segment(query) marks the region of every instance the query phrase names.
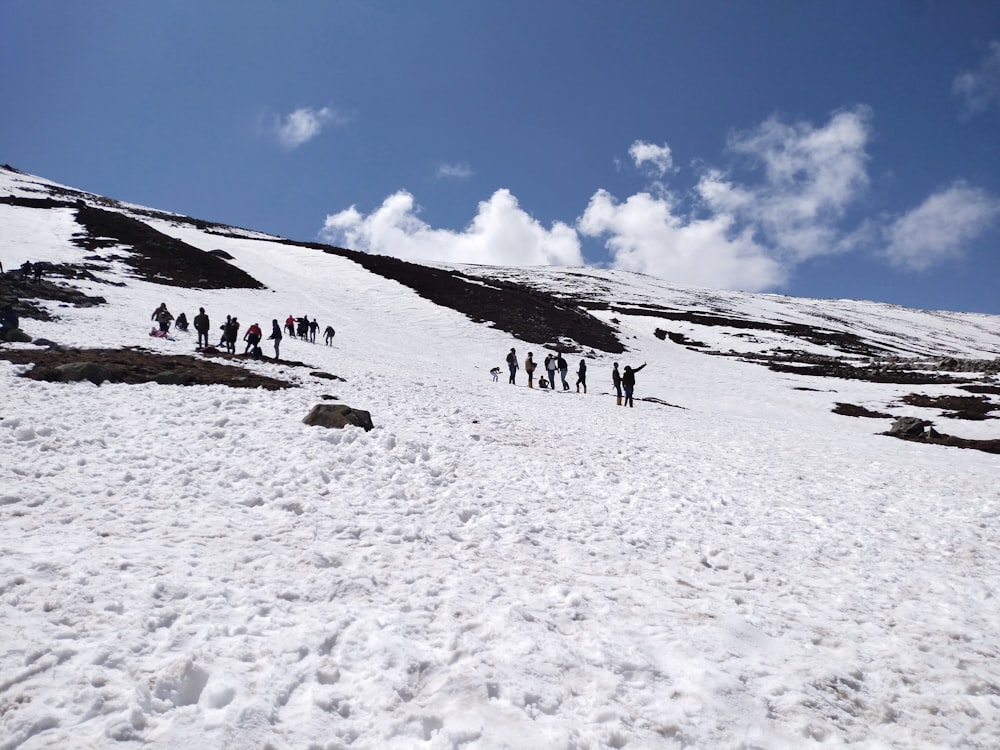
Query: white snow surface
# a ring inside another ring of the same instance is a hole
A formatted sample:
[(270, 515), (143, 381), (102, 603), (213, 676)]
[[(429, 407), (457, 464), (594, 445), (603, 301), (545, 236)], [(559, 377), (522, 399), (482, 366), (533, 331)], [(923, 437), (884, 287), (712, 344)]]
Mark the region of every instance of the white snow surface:
[[(161, 286), (129, 277), (122, 268), (102, 274), (127, 286), (74, 282), (109, 303), (93, 308), (52, 307), (54, 322), (21, 321), (29, 335), (79, 347), (140, 346), (165, 353), (193, 353), (195, 333), (150, 339), (150, 313), (163, 300), (174, 314), (207, 308), (215, 330), (229, 312), (269, 330), (271, 319), (306, 314), (338, 330), (332, 347), (285, 338), (281, 354), (310, 368), (251, 361), (242, 365), (298, 384), (287, 390), (39, 382), (18, 376), (26, 367), (0, 363), (0, 750), (52, 748), (435, 748), (758, 748), (995, 748), (1000, 746), (1000, 456), (885, 438), (891, 420), (855, 419), (830, 413), (836, 401), (883, 407), (906, 392), (954, 393), (954, 387), (897, 386), (779, 374), (757, 365), (698, 352), (653, 336), (662, 319), (615, 314), (627, 354), (588, 353), (590, 393), (542, 391), (489, 378), (511, 346), (542, 359), (544, 350), (432, 303), (345, 258), (254, 236), (222, 237), (163, 220), (149, 223), (203, 249), (223, 248), (267, 289), (209, 291)], [(863, 302), (807, 300), (679, 288), (647, 277), (596, 269), (466, 269), (469, 273), (518, 279), (559, 292), (572, 285), (598, 299), (692, 310), (722, 308), (759, 319), (815, 322), (820, 316), (893, 343), (901, 353), (993, 358), (1000, 352), (1000, 318), (918, 311)], [(5, 269), (29, 260), (80, 261), (72, 210), (0, 206), (0, 250)], [(309, 428), (301, 420), (324, 394), (371, 413), (375, 430)], [(640, 365), (635, 409), (617, 407), (609, 391), (611, 362)], [(725, 350), (741, 342), (721, 329), (668, 326)], [(997, 420), (941, 426), (963, 437), (997, 437)], [(5, 172), (0, 195), (45, 182)], [(316, 379), (314, 369), (338, 375), (345, 382)]]

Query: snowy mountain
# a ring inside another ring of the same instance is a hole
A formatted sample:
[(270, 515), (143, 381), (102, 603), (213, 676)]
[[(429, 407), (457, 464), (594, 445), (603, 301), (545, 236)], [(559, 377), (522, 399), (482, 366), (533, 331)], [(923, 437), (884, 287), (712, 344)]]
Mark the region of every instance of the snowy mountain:
[[(414, 264), (223, 226), (92, 195), (5, 167), (0, 170), (0, 302), (14, 304), (26, 341), (0, 344), (0, 749), (124, 747), (171, 748), (995, 748), (1000, 740), (1000, 541), (996, 529), (1000, 508), (1000, 318), (844, 300), (812, 300), (681, 287), (653, 278), (592, 268), (512, 268)], [(227, 314), (264, 328), (302, 314), (337, 329), (331, 346), (286, 336), (277, 361), (267, 340), (263, 359), (196, 347), (195, 331), (152, 337), (150, 314), (164, 301), (174, 315), (207, 309), (213, 346)], [(558, 348), (567, 355), (570, 390), (528, 389), (523, 365), (529, 351), (539, 363)], [(327, 402), (369, 412), (375, 429), (307, 427), (305, 414)], [(611, 384), (612, 362), (638, 367), (634, 409), (617, 405)], [(916, 434), (903, 441), (885, 434), (902, 417), (917, 418)], [(514, 346), (522, 367), (509, 385), (504, 356)], [(581, 360), (587, 364), (586, 394), (574, 388)], [(85, 362), (92, 380), (65, 382)], [(40, 270), (39, 280), (19, 272), (26, 260)]]

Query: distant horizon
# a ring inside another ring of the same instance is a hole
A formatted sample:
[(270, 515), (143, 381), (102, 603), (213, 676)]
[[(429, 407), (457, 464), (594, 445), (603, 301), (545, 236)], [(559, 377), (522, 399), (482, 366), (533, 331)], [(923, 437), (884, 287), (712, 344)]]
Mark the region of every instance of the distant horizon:
[(238, 25), (227, 7), (184, 0), (169, 4), (63, 4), (58, 7), (13, 0), (0, 5), (0, 67), (0, 95), (9, 114), (0, 124), (1, 159), (31, 174), (121, 200), (304, 241), (319, 241), (410, 260), (505, 265), (586, 265), (636, 271), (682, 284), (826, 299), (863, 299), (915, 307), (1000, 315), (1000, 6), (991, 0), (888, 4), (854, 0), (821, 0), (811, 3), (664, 0), (657, 4), (535, 3), (517, 0), (495, 7), (443, 0), (417, 7), (380, 0), (298, 3), (287, 9), (262, 0), (241, 2)]

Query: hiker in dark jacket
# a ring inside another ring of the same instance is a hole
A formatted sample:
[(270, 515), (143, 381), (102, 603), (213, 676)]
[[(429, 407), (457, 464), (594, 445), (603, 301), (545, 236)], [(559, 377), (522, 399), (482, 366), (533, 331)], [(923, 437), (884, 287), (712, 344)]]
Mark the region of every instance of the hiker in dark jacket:
[(324, 334), (325, 342), (327, 346), (332, 346), (332, 342), (335, 335), (335, 331), (332, 326), (328, 325), (325, 329)]
[(625, 366), (624, 371), (622, 375), (621, 382), (625, 392), (625, 406), (634, 407), (633, 400), (633, 392), (635, 384), (635, 373), (643, 369), (647, 365), (645, 364), (634, 369), (629, 366)]
[(508, 365), (510, 374), (509, 381), (510, 384), (515, 384), (515, 377), (516, 373), (519, 368), (515, 349), (512, 347), (506, 358), (506, 361)]
[(316, 337), (317, 332), (319, 327), (318, 321), (315, 317), (313, 320), (309, 322), (309, 339), (311, 343), (315, 343)]
[(272, 334), (267, 338), (274, 341), (274, 352), (275, 350), (274, 358), (277, 362), (279, 358), (279, 349), (282, 338), (282, 331), (277, 319), (273, 319), (272, 324)]
[(175, 326), (178, 330), (182, 331), (187, 332), (189, 327), (185, 312), (181, 312), (177, 317), (175, 321)]
[(193, 324), (198, 336), (197, 347), (208, 347), (208, 332), (210, 328), (210, 320), (202, 306), (199, 310), (199, 314), (194, 317)]
[(5, 335), (9, 332), (19, 328), (19, 316), (13, 306), (8, 304), (4, 306), (0, 319), (0, 335)]
[(560, 352), (557, 357), (556, 363), (560, 374), (563, 390), (569, 390), (569, 384), (567, 379), (568, 369), (568, 364)]
[(173, 320), (173, 315), (169, 312), (165, 303), (161, 303), (159, 307), (153, 312), (151, 319), (156, 321), (159, 325), (160, 332), (167, 333), (169, 330), (171, 321)]
[(226, 350), (231, 354), (235, 354), (236, 341), (238, 340), (238, 333), (240, 325), (236, 316), (230, 317), (227, 316), (227, 322), (224, 327), (224, 333)]
[(585, 360), (581, 359), (578, 370), (578, 378), (576, 384), (576, 390), (579, 394), (581, 385), (582, 385), (584, 394), (587, 392), (586, 383), (586, 369), (587, 369)]
[(622, 404), (622, 389), (621, 385), (622, 381), (621, 375), (618, 369), (619, 365), (616, 361), (613, 365), (612, 379), (613, 385), (616, 391), (616, 402), (620, 407)]

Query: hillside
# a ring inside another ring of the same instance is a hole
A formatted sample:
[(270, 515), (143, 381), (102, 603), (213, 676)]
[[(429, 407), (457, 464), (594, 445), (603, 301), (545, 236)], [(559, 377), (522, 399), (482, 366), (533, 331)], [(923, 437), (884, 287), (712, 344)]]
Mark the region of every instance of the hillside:
[[(453, 748), (868, 748), (995, 747), (1000, 719), (1000, 621), (997, 610), (1000, 411), (1000, 318), (841, 300), (812, 300), (681, 287), (653, 278), (599, 269), (421, 265), (275, 237), (107, 199), (3, 167), (0, 171), (0, 301), (15, 304), (27, 342), (0, 344), (0, 607), (0, 747)], [(332, 346), (285, 337), (278, 360), (217, 351), (196, 351), (194, 331), (154, 339), (149, 315), (163, 301), (173, 313), (208, 311), (213, 345), (227, 313), (270, 331), (270, 320), (305, 315), (337, 330)], [(530, 389), (488, 376), (511, 347), (540, 361), (558, 346), (570, 360), (570, 392)], [(342, 403), (371, 413), (374, 430), (310, 428), (301, 419), (319, 403)], [(616, 406), (609, 377), (613, 361), (641, 369), (633, 409)], [(932, 421), (934, 430), (906, 441), (885, 435), (899, 416)], [(67, 364), (104, 366), (93, 381), (64, 382)], [(581, 359), (588, 365), (586, 394), (573, 388)], [(25, 260), (42, 267), (39, 280), (14, 272)]]

